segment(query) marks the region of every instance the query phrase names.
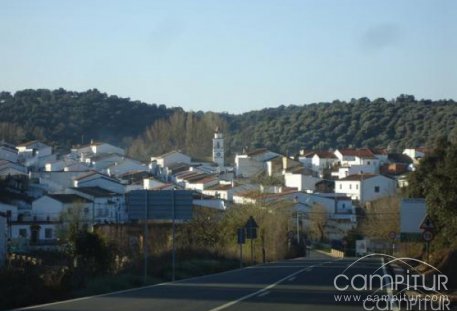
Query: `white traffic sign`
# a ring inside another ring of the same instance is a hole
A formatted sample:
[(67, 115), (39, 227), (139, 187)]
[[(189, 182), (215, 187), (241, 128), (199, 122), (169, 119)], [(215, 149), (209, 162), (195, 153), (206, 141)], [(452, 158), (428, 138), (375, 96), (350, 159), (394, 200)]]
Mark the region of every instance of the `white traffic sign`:
[(433, 222), (430, 217), (429, 215), (426, 215), (420, 226), (420, 229), (427, 230), (433, 230), (435, 228)]
[(428, 242), (432, 240), (433, 240), (434, 236), (432, 232), (427, 230), (423, 232), (422, 236), (424, 241)]

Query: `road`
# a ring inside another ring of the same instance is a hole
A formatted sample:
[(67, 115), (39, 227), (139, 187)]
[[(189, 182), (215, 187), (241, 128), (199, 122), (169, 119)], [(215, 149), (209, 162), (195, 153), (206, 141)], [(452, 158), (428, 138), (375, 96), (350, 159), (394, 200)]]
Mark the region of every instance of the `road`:
[[(95, 310), (100, 311), (144, 311), (148, 310), (175, 311), (197, 310), (212, 311), (226, 310), (228, 311), (239, 310), (243, 311), (294, 310), (364, 310), (361, 302), (335, 302), (335, 295), (341, 294), (334, 286), (334, 278), (353, 262), (353, 259), (334, 259), (314, 252), (311, 258), (304, 258), (265, 264), (171, 283), (167, 283), (92, 297), (88, 297), (22, 309), (63, 311)], [(381, 260), (376, 258), (350, 269), (350, 273), (370, 273), (381, 265)], [(347, 292), (342, 294), (352, 294)]]

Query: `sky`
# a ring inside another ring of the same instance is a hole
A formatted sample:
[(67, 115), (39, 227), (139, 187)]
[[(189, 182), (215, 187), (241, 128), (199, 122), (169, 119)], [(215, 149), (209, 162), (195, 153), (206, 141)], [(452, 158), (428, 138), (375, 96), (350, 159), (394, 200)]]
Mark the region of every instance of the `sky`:
[(207, 0), (120, 1), (77, 0), (0, 0), (0, 90), (13, 92), (29, 88), (65, 89), (79, 92), (95, 88), (109, 94), (188, 110), (238, 113), (283, 105), (296, 105), (364, 97), (392, 99), (401, 94), (411, 94), (419, 98), (457, 100), (457, 0), (313, 0)]

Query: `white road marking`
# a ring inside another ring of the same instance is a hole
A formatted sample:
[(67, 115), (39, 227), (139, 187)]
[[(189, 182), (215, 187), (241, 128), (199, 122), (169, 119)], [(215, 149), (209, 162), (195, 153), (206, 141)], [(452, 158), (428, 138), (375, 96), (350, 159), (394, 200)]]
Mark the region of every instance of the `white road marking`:
[(259, 297), (263, 297), (271, 293), (269, 292), (271, 291), (265, 291), (261, 293), (257, 296)]
[(219, 311), (225, 309), (238, 303), (253, 297), (270, 290), (279, 284), (290, 278), (295, 276), (305, 271), (308, 267), (299, 270), (269, 285), (264, 288), (250, 294), (244, 296), (236, 300), (231, 301), (218, 307), (208, 310), (211, 311)]
[(290, 278), (287, 280), (291, 282), (293, 281), (297, 278), (295, 276)]

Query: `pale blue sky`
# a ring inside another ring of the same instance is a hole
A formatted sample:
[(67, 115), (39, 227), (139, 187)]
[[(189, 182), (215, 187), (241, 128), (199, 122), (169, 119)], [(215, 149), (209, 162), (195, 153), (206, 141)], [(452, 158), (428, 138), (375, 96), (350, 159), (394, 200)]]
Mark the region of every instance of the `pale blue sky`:
[(0, 0), (0, 90), (14, 91), (26, 88), (62, 88), (79, 91), (96, 88), (104, 92), (147, 102), (182, 107), (187, 110), (242, 112), (267, 107), (293, 104), (297, 105), (337, 99), (347, 100), (364, 96), (393, 98), (402, 93), (412, 94), (419, 98), (457, 98), (457, 1), (358, 0), (270, 1), (266, 0), (156, 1), (88, 1)]

